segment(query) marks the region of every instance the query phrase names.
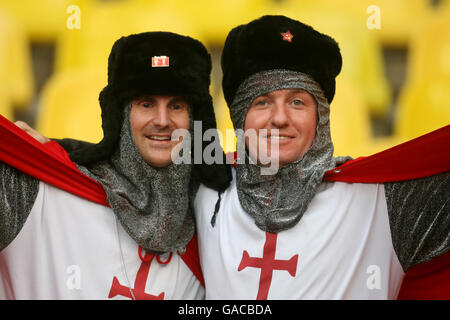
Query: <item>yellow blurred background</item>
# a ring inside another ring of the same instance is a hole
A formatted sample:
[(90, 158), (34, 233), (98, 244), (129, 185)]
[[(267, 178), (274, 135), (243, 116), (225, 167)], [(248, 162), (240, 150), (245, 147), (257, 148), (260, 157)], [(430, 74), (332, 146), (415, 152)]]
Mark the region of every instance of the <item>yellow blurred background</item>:
[[(59, 138), (68, 137), (96, 142), (102, 139), (100, 111), (98, 96), (107, 81), (107, 58), (114, 41), (123, 35), (147, 31), (170, 31), (191, 36), (203, 42), (212, 55), (213, 65), (211, 92), (214, 99), (218, 128), (223, 130), (233, 128), (221, 89), (220, 54), (227, 34), (235, 26), (248, 22), (265, 14), (282, 14), (309, 24), (317, 30), (330, 35), (339, 43), (343, 57), (343, 69), (337, 80), (336, 95), (331, 105), (331, 132), (335, 147), (335, 155), (350, 155), (354, 157), (372, 154), (450, 123), (450, 0), (177, 0), (0, 0), (0, 114), (13, 121), (25, 120), (47, 137)], [(234, 141), (223, 141), (226, 152), (234, 150)]]

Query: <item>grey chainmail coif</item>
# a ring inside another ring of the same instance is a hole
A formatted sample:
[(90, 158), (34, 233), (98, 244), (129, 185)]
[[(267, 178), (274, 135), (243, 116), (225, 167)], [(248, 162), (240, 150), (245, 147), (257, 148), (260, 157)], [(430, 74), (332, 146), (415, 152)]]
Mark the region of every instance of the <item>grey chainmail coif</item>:
[(78, 166), (81, 171), (102, 184), (107, 195), (107, 200), (116, 216), (128, 234), (140, 245), (146, 250), (153, 253), (163, 253), (183, 249), (193, 236), (195, 228), (195, 224), (192, 209), (190, 203), (190, 182), (192, 166), (187, 164), (174, 164), (161, 168), (155, 168), (145, 162), (141, 156), (134, 142), (131, 130), (129, 116), (131, 107), (129, 104), (125, 111), (119, 144), (111, 159), (99, 162), (88, 168)]
[(286, 70), (270, 70), (257, 73), (251, 76), (242, 83), (238, 89), (230, 109), (230, 115), (237, 133), (238, 149), (240, 144), (245, 144), (243, 134), (244, 123), (249, 106), (254, 99), (262, 94), (281, 89), (302, 89), (310, 93), (315, 99), (317, 103), (318, 122), (316, 128), (316, 134), (311, 147), (300, 160), (281, 167), (274, 175), (261, 175), (261, 167), (248, 161), (243, 164), (238, 164), (236, 169), (237, 191), (240, 203), (246, 212), (254, 219), (257, 226), (263, 231), (275, 233), (291, 228), (299, 222), (321, 183), (325, 172), (335, 167), (337, 161), (341, 162), (344, 159), (333, 159), (333, 146), (330, 135), (329, 116), (329, 105), (318, 83), (309, 76), (303, 73)]

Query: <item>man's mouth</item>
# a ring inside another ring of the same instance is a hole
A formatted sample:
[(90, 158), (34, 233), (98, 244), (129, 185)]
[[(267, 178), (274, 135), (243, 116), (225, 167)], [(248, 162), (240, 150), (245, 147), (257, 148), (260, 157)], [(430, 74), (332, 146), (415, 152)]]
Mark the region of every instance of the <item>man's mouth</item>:
[(171, 136), (169, 135), (148, 135), (150, 136), (145, 136), (149, 139), (159, 141), (169, 141), (171, 140)]
[(282, 135), (271, 135), (266, 137), (269, 139), (278, 140), (283, 140), (290, 139), (293, 137)]

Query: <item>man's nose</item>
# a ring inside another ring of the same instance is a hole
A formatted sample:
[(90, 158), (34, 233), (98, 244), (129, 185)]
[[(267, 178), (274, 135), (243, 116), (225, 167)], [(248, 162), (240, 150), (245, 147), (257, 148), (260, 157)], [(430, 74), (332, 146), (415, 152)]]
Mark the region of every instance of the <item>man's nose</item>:
[(154, 116), (153, 122), (155, 126), (164, 127), (168, 126), (169, 124), (169, 117), (167, 107), (164, 105), (159, 105), (158, 107), (157, 105), (156, 111), (155, 118)]
[(271, 122), (274, 127), (280, 128), (286, 126), (288, 123), (289, 118), (287, 112), (287, 108), (284, 103), (280, 101), (276, 101), (272, 109), (272, 111)]

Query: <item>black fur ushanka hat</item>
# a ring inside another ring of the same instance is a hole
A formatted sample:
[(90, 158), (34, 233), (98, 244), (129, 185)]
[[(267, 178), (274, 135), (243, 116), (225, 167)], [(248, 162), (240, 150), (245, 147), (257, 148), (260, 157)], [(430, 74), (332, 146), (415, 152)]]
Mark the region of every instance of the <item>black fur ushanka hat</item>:
[(223, 75), (223, 80), (222, 84), (225, 98), (229, 107), (232, 102), (239, 85), (250, 76), (258, 72), (275, 69), (284, 69), (301, 72), (310, 75), (315, 81), (319, 83), (328, 101), (332, 101), (335, 91), (335, 77), (339, 74), (342, 64), (342, 59), (338, 45), (334, 39), (315, 30), (311, 27), (300, 22), (283, 16), (272, 16), (268, 15), (252, 21), (245, 25), (241, 25), (231, 30), (227, 37), (224, 47), (221, 60)]
[[(141, 95), (148, 95), (155, 94), (159, 95), (182, 96), (189, 102), (194, 121), (202, 121), (202, 128), (203, 132), (211, 128), (216, 128), (216, 123), (212, 100), (209, 91), (211, 67), (211, 58), (205, 47), (198, 41), (192, 38), (168, 32), (148, 32), (122, 37), (114, 43), (108, 61), (108, 84), (101, 92), (99, 97), (104, 137), (98, 144), (78, 143), (64, 139), (60, 141), (61, 145), (68, 150), (71, 160), (80, 165), (88, 165), (109, 158), (117, 148), (123, 120), (123, 112), (125, 105)], [(230, 168), (226, 165), (224, 155), (224, 164), (194, 164), (194, 169), (197, 173), (202, 183), (209, 187), (220, 191), (228, 187), (231, 177)], [(204, 142), (203, 148), (208, 144)]]

